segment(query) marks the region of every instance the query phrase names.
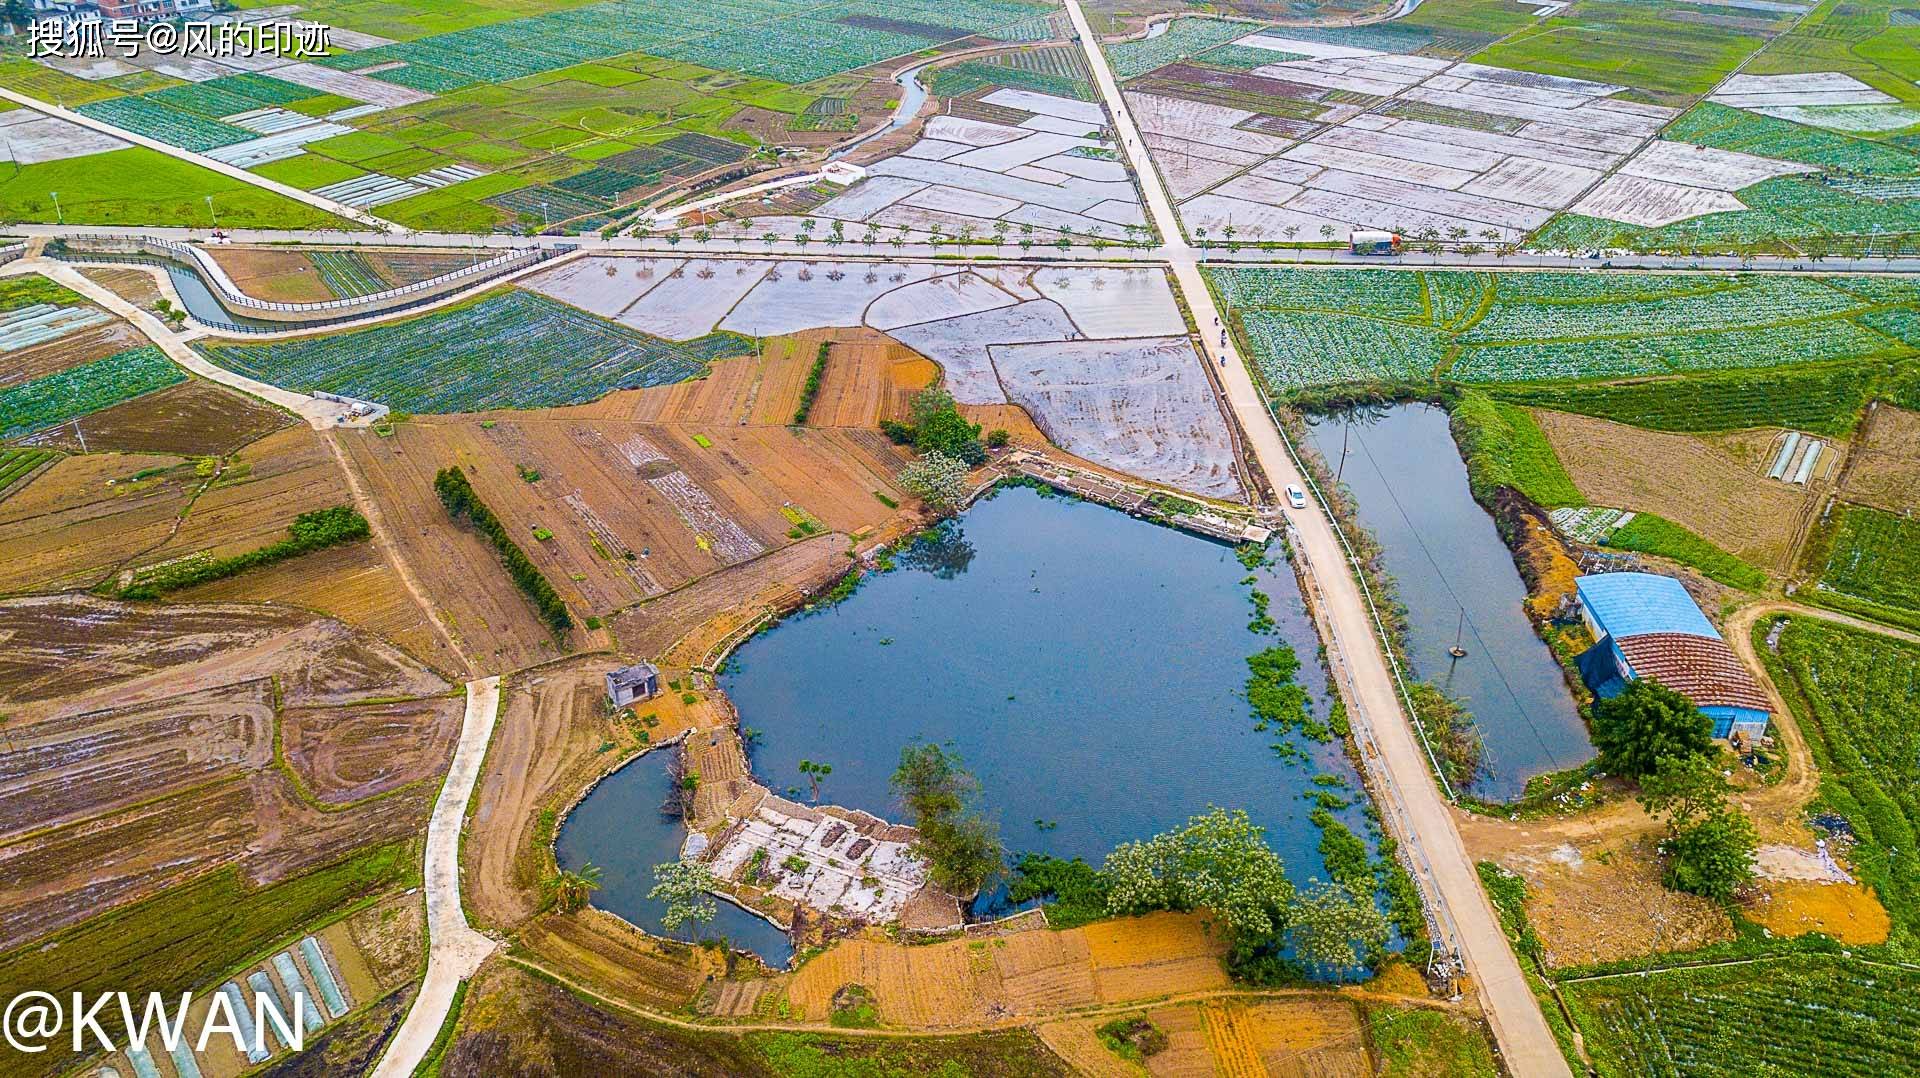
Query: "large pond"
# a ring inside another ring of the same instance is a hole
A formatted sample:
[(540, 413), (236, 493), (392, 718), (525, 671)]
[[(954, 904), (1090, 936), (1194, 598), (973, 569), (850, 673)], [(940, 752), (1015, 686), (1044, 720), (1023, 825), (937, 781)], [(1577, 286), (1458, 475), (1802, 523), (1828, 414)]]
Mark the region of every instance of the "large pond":
[[(954, 748), (980, 780), (984, 806), (999, 820), (1008, 849), (1100, 860), (1120, 841), (1149, 837), (1213, 806), (1249, 811), (1299, 882), (1325, 873), (1302, 798), (1317, 771), (1338, 774), (1359, 788), (1339, 747), (1304, 744), (1308, 760), (1285, 762), (1271, 748), (1278, 735), (1254, 730), (1244, 695), (1249, 655), (1282, 640), (1296, 648), (1317, 716), (1327, 709), (1315, 635), (1286, 564), (1249, 573), (1231, 549), (1094, 505), (1015, 488), (1003, 490), (901, 557), (899, 570), (869, 578), (851, 599), (762, 633), (736, 653), (721, 681), (747, 726), (759, 733), (751, 753), (756, 776), (790, 797), (807, 788), (797, 765), (803, 758), (832, 765), (821, 799), (902, 819), (888, 784), (904, 746), (921, 739)], [(1253, 587), (1269, 595), (1278, 636), (1251, 632)]]
[[(1283, 736), (1255, 730), (1244, 696), (1248, 656), (1283, 640), (1296, 648), (1316, 715), (1326, 716), (1327, 701), (1314, 633), (1285, 562), (1248, 573), (1232, 549), (1089, 504), (1014, 487), (980, 503), (899, 558), (895, 571), (872, 575), (848, 600), (786, 621), (744, 644), (721, 679), (749, 730), (754, 774), (777, 792), (806, 801), (811, 792), (797, 765), (803, 758), (832, 765), (820, 800), (903, 819), (887, 784), (903, 748), (918, 739), (950, 745), (980, 779), (983, 807), (999, 822), (1007, 849), (1100, 860), (1119, 842), (1151, 836), (1213, 806), (1248, 810), (1299, 884), (1326, 876), (1308, 814), (1316, 773), (1339, 775), (1356, 805), (1339, 814), (1363, 835), (1360, 785), (1338, 744), (1318, 745), (1292, 735), (1305, 758), (1285, 761), (1272, 748)], [(643, 902), (651, 864), (672, 856), (679, 834), (677, 823), (660, 832), (656, 808), (667, 792), (659, 769), (643, 760), (605, 781), (569, 818), (558, 843), (563, 865), (590, 859), (607, 871), (595, 903), (646, 927), (656, 926), (658, 910)], [(1253, 588), (1268, 594), (1277, 636), (1251, 630)], [(1000, 897), (991, 893), (974, 912), (998, 913)]]
[[(1491, 517), (1474, 500), (1443, 409), (1415, 404), (1392, 407), (1359, 422), (1344, 414), (1319, 419), (1310, 430), (1315, 447), (1353, 493), (1360, 521), (1384, 547), (1384, 562), (1409, 613), (1409, 657), (1417, 677), (1434, 683), (1469, 708), (1485, 742), (1485, 768), (1472, 793), (1497, 800), (1520, 796), (1529, 776), (1585, 762), (1594, 752), (1558, 665), (1524, 612), (1525, 585)], [(1457, 640), (1469, 655), (1456, 661), (1448, 653)]]

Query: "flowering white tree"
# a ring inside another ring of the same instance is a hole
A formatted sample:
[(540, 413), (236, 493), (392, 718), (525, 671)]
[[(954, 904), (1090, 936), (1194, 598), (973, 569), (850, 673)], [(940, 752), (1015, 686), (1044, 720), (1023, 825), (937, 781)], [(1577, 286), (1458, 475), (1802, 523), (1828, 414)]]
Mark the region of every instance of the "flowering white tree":
[(1117, 916), (1163, 909), (1181, 910), (1206, 909), (1221, 918), (1233, 933), (1254, 936), (1269, 935), (1285, 929), (1295, 890), (1286, 876), (1283, 861), (1264, 843), (1264, 829), (1252, 824), (1245, 811), (1216, 809), (1191, 818), (1184, 826), (1140, 842), (1121, 843), (1106, 859), (1103, 870), (1110, 883), (1109, 910)]
[(964, 462), (936, 451), (930, 451), (902, 468), (897, 477), (902, 487), (937, 511), (944, 512), (954, 509), (964, 500), (970, 489), (970, 467)]

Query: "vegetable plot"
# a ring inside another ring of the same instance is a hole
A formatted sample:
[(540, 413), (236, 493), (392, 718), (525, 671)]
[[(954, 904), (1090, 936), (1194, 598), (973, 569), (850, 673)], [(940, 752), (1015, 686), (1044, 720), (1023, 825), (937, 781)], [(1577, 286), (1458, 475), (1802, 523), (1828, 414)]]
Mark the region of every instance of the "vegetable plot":
[(1756, 368), (1809, 366), (1907, 357), (1914, 354), (1920, 294), (1856, 278), (1672, 275), (1219, 269), (1208, 271), (1224, 301), (1239, 317), (1256, 361), (1273, 386), (1282, 393), (1354, 383), (1444, 379), (1472, 384), (1547, 383)]
[(365, 330), (272, 343), (216, 343), (196, 345), (213, 361), (235, 371), (304, 392), (323, 390), (386, 403), (397, 410), (417, 412), (465, 412), (501, 407), (526, 408), (583, 403), (612, 390), (669, 384), (699, 375), (717, 358), (749, 352), (749, 342), (735, 334), (717, 333), (684, 343), (669, 342), (608, 322), (542, 296), (514, 290), (456, 310)]
[(0, 437), (12, 438), (28, 434), (185, 380), (185, 374), (156, 347), (150, 345), (125, 351), (0, 391)]

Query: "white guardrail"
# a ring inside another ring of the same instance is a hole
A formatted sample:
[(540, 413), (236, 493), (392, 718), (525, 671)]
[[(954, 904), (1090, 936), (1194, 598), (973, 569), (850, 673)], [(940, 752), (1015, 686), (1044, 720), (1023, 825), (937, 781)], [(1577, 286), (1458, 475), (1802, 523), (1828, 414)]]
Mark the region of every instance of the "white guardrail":
[(348, 298), (300, 303), (265, 301), (245, 294), (205, 251), (193, 245), (167, 240), (143, 238), (142, 243), (175, 259), (187, 261), (200, 270), (203, 278), (219, 291), (222, 301), (234, 307), (291, 314), (307, 314), (383, 307), (394, 301), (445, 290), (469, 279), (505, 272), (520, 263), (530, 264), (545, 256), (541, 248), (513, 251), (429, 279), (386, 291)]
[(23, 242), (0, 247), (0, 266), (19, 259), (25, 255), (29, 246)]

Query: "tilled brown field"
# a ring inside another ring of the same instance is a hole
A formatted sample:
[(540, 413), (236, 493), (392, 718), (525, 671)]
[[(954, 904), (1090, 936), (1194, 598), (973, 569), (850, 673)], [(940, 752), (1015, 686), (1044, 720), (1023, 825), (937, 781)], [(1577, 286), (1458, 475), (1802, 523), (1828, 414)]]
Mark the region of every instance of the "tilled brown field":
[(150, 309), (163, 295), (152, 273), (142, 269), (114, 268), (103, 266), (78, 266), (78, 271), (87, 278), (101, 284), (138, 307)]
[(194, 503), (190, 513), (167, 543), (138, 560), (142, 566), (204, 551), (217, 556), (231, 556), (284, 539), (295, 515), (350, 502), (350, 490), (319, 433), (304, 424), (283, 429), (247, 445), (227, 459), (218, 475)]
[(242, 291), (257, 299), (289, 303), (323, 301), (336, 298), (313, 266), (307, 252), (292, 249), (233, 246), (218, 246), (205, 249), (220, 267)]
[[(0, 503), (0, 546), (8, 555), (0, 560), (0, 594), (90, 586), (111, 574), (123, 562), (165, 541), (202, 480), (196, 476), (193, 464), (178, 457), (144, 454), (94, 454), (64, 459)], [(136, 480), (135, 475), (158, 472)]]
[(0, 358), (0, 388), (5, 388), (149, 343), (142, 334), (127, 322), (116, 320), (37, 345), (12, 351)]
[(237, 865), (256, 883), (270, 882), (338, 858), (363, 845), (412, 836), (423, 826), (459, 722), (462, 701), (447, 698), (353, 706), (348, 700), (445, 692), (448, 685), (388, 646), (311, 615), (236, 606), (135, 607), (72, 595), (0, 602), (0, 692), (13, 710), (0, 763), (0, 950), (225, 865)]
[(1582, 416), (1540, 410), (1534, 414), (1579, 491), (1595, 504), (1657, 513), (1770, 572), (1784, 572), (1809, 506), (1809, 494), (1804, 489), (1764, 478), (1762, 469), (1704, 438), (1646, 430)]
[(1920, 413), (1883, 403), (1876, 406), (1849, 458), (1843, 493), (1847, 499), (1896, 513), (1908, 513), (1920, 507)]
[(359, 699), (434, 695), (449, 690), (449, 683), (380, 640), (304, 611), (238, 604), (134, 605), (71, 594), (0, 601), (0, 696), (14, 705), (21, 720), (73, 710), (65, 701), (98, 691), (120, 706), (271, 676), (278, 678), (284, 703), (290, 706), (339, 704)]
[(320, 551), (176, 593), (172, 598), (183, 603), (238, 601), (269, 603), (319, 612), (396, 644), (410, 655), (444, 674), (458, 671), (461, 665), (434, 630), (420, 606), (412, 600), (395, 571), (372, 543), (361, 542)]
[(553, 647), (523, 598), (504, 587), (474, 588), (474, 567), (498, 561), (493, 552), (466, 528), (450, 528), (430, 486), (437, 469), (459, 463), (474, 487), (579, 616), (606, 616), (728, 566), (746, 563), (807, 536), (809, 530), (857, 534), (880, 525), (893, 513), (875, 494), (905, 501), (891, 477), (906, 458), (874, 431), (729, 425), (658, 425), (608, 420), (586, 421), (537, 412), (480, 417), (418, 418), (399, 425), (391, 438), (364, 436), (342, 439), (424, 587), (485, 665), (505, 670), (551, 657)]
[(71, 452), (152, 452), (191, 456), (228, 454), (296, 421), (287, 413), (204, 380), (194, 378), (33, 435), (21, 443), (61, 448)]
[(466, 705), (463, 697), (445, 697), (380, 704), (326, 708), (289, 708), (281, 716), (282, 753), (316, 799), (329, 804), (346, 804), (392, 791), (416, 777), (433, 773), (435, 763), (450, 758)]
[(842, 941), (794, 972), (786, 990), (795, 1016), (820, 1021), (829, 1016), (833, 994), (850, 982), (873, 990), (882, 1022), (918, 1028), (949, 1028), (1051, 1013), (1092, 1004), (1123, 1002), (1227, 987), (1220, 936), (1206, 934), (1197, 915), (1153, 914), (1055, 932), (1044, 928), (981, 939), (959, 939), (917, 947), (868, 938)]

